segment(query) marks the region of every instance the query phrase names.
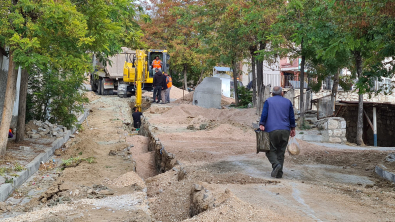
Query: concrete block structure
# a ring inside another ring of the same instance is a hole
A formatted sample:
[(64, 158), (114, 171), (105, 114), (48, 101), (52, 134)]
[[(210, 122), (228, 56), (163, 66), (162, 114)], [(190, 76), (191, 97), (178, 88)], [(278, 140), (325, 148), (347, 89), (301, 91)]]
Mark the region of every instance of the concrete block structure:
[(322, 138), (321, 142), (340, 143), (344, 143), (347, 141), (346, 136), (346, 122), (344, 118), (338, 117), (328, 117), (330, 118), (325, 118), (320, 120), (316, 123), (317, 127), (320, 131)]
[(205, 108), (221, 108), (221, 80), (220, 78), (212, 77), (206, 77), (196, 88), (194, 92), (193, 99), (193, 105), (196, 105)]

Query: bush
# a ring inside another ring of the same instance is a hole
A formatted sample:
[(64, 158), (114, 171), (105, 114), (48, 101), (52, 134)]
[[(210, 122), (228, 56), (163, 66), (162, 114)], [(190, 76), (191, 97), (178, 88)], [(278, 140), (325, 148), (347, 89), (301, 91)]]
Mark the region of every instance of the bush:
[(252, 100), (252, 91), (251, 91), (244, 87), (238, 87), (238, 91), (239, 107), (247, 107), (250, 102), (251, 104)]
[(76, 113), (83, 111), (83, 104), (89, 101), (84, 95), (83, 92), (79, 90), (85, 78), (83, 74), (75, 73), (71, 70), (70, 71), (66, 70), (60, 71), (48, 68), (46, 69), (33, 69), (34, 72), (29, 75), (29, 87), (27, 99), (27, 121), (32, 119), (45, 121), (48, 120), (52, 123), (60, 124), (70, 129), (77, 121)]

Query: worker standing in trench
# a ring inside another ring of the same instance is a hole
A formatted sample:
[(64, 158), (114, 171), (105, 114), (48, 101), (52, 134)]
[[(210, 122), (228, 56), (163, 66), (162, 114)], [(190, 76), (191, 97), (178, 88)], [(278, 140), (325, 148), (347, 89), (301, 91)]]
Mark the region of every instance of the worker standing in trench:
[(270, 143), (270, 151), (266, 152), (266, 155), (271, 164), (273, 169), (270, 176), (277, 178), (282, 178), (283, 172), (284, 157), (289, 138), (289, 136), (294, 137), (295, 135), (295, 120), (293, 106), (289, 99), (283, 98), (283, 94), (281, 86), (275, 86), (272, 93), (273, 97), (267, 99), (264, 104), (261, 116), (260, 125), (260, 130), (265, 131), (269, 133)]

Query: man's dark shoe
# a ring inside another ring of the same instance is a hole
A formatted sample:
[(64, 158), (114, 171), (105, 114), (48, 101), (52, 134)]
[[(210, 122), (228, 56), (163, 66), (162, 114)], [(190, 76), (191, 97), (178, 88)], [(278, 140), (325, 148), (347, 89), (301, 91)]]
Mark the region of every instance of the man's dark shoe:
[(273, 169), (272, 174), (271, 172), (271, 177), (276, 177), (278, 173), (281, 168), (281, 164), (277, 164)]
[(282, 178), (282, 175), (277, 175), (276, 178)]

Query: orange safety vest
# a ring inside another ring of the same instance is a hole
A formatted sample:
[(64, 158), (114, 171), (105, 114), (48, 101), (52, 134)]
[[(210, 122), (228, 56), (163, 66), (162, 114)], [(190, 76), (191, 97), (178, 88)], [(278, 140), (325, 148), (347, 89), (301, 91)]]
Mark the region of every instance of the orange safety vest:
[(167, 84), (167, 88), (170, 88), (172, 85), (172, 79), (169, 75), (166, 79)]
[(13, 130), (9, 129), (9, 133), (12, 133), (12, 131)]
[(161, 60), (153, 60), (153, 68), (161, 68)]

